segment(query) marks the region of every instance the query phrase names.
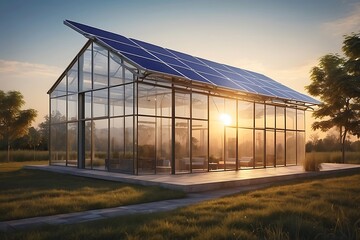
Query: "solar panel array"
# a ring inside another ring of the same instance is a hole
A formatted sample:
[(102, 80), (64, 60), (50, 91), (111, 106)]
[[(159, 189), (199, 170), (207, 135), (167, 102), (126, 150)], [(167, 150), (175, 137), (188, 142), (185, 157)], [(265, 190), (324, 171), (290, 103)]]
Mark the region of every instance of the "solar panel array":
[(95, 38), (141, 67), (146, 70), (176, 76), (217, 86), (239, 91), (266, 96), (294, 100), (308, 103), (319, 104), (317, 100), (293, 90), (261, 74), (254, 72), (222, 64), (158, 46), (148, 43), (116, 34), (72, 21), (66, 20), (65, 24), (89, 38)]

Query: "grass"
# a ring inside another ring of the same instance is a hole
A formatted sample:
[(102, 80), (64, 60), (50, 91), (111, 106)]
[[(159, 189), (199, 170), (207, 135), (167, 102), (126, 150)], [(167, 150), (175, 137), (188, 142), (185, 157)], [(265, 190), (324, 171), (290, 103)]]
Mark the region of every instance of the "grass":
[(337, 174), (336, 176), (316, 178), (309, 180), (270, 187), (266, 189), (240, 194), (205, 202), (165, 213), (147, 214), (113, 218), (90, 223), (42, 228), (14, 233), (3, 234), (4, 239), (139, 239), (360, 239), (360, 173), (347, 176), (343, 174)]
[[(35, 152), (32, 150), (11, 150), (10, 155), (10, 161), (13, 162), (33, 161), (34, 157), (35, 157), (36, 160), (49, 160), (49, 152), (47, 151), (35, 151)], [(7, 151), (0, 151), (0, 163), (3, 162), (7, 162)]]
[(180, 198), (186, 195), (182, 192), (169, 190), (158, 187), (150, 187), (99, 180), (79, 177), (36, 170), (23, 169), (23, 165), (38, 164), (46, 164), (47, 162), (42, 161), (38, 162), (22, 162), (0, 163), (0, 221), (56, 214), (73, 212), (112, 207), (176, 198)]

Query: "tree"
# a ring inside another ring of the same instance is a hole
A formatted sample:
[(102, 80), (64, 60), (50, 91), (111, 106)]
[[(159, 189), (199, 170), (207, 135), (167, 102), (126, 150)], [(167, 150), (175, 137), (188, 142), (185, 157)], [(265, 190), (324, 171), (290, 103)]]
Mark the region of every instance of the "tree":
[(312, 68), (310, 77), (312, 81), (310, 85), (306, 86), (307, 91), (312, 95), (320, 98), (322, 102), (313, 113), (314, 118), (321, 120), (313, 123), (312, 128), (315, 130), (319, 129), (325, 131), (335, 127), (339, 130), (339, 137), (341, 145), (342, 157), (342, 161), (345, 162), (345, 149), (346, 137), (350, 134), (360, 136), (359, 126), (360, 122), (360, 63), (360, 38), (359, 34), (354, 34), (346, 36), (343, 44), (344, 58), (336, 54), (329, 54), (322, 57), (319, 62), (318, 66)]
[(30, 127), (28, 131), (28, 143), (31, 148), (33, 148), (33, 159), (35, 162), (35, 155), (36, 147), (40, 145), (41, 140), (41, 136), (38, 130), (33, 127)]
[(16, 91), (10, 91), (6, 93), (0, 89), (0, 138), (2, 138), (6, 141), (8, 154), (7, 155), (7, 161), (11, 160), (10, 159), (10, 153), (11, 143), (17, 138), (21, 137), (27, 133), (29, 127), (34, 120), (37, 115), (37, 111), (33, 109), (21, 110), (21, 108), (25, 103), (23, 96), (20, 92)]

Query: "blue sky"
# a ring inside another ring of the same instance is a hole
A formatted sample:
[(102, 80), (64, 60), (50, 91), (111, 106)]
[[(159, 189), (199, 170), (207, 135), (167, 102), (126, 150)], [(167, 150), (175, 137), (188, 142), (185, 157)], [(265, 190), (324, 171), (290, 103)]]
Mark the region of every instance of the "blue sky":
[(323, 0), (313, 1), (277, 0), (199, 1), (195, 0), (169, 1), (162, 0), (134, 1), (79, 1), (1, 0), (0, 8), (0, 90), (19, 90), (24, 94), (27, 106), (39, 110), (38, 124), (48, 112), (48, 98), (46, 93), (77, 53), (86, 41), (84, 37), (64, 25), (63, 20), (67, 19), (115, 32), (130, 37), (219, 62), (255, 71), (260, 72), (298, 91), (305, 93), (304, 86), (309, 84), (309, 70), (317, 64), (319, 58), (328, 53), (340, 53), (344, 34), (360, 31), (360, 0)]

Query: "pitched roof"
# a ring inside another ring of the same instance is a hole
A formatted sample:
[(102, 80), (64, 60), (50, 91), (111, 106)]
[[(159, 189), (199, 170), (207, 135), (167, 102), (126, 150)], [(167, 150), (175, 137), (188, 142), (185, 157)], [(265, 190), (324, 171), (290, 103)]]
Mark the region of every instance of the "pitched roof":
[(159, 73), (204, 83), (223, 88), (280, 99), (312, 104), (319, 104), (320, 102), (313, 98), (298, 92), (262, 74), (255, 72), (215, 62), (151, 44), (135, 39), (125, 37), (121, 35), (96, 28), (68, 20), (64, 20), (64, 24), (70, 27), (88, 38), (96, 41), (116, 52), (132, 63), (146, 72), (151, 73)]

